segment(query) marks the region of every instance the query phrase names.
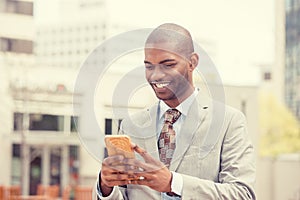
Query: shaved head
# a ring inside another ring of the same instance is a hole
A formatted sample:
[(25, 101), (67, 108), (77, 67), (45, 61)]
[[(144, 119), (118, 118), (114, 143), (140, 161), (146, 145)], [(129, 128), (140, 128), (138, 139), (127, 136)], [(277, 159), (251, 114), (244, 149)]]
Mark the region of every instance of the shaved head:
[(171, 23), (166, 23), (159, 26), (151, 32), (146, 41), (146, 45), (144, 46), (147, 48), (159, 48), (164, 49), (164, 50), (173, 52), (187, 58), (194, 52), (194, 48), (192, 39), (191, 35), (188, 30), (187, 30), (181, 26)]

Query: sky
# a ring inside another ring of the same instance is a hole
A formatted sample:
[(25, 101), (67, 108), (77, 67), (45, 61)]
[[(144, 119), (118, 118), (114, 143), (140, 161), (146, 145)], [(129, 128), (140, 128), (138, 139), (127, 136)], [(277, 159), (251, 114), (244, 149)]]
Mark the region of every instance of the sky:
[[(274, 58), (274, 1), (270, 0), (208, 0), (153, 0), (149, 1), (139, 0), (108, 0), (104, 1), (94, 0), (36, 0), (35, 21), (38, 23), (59, 23), (64, 20), (88, 20), (91, 16), (103, 18), (110, 24), (118, 25), (129, 28), (153, 28), (162, 23), (169, 22), (180, 24), (189, 30), (196, 41), (205, 49), (212, 52), (211, 57), (218, 69), (224, 82), (229, 84), (246, 85), (256, 85), (260, 80), (260, 66), (272, 66)], [(78, 7), (78, 3), (84, 5), (89, 5), (93, 7), (93, 11), (88, 13), (79, 12)], [(100, 5), (105, 5), (105, 10), (99, 9)]]

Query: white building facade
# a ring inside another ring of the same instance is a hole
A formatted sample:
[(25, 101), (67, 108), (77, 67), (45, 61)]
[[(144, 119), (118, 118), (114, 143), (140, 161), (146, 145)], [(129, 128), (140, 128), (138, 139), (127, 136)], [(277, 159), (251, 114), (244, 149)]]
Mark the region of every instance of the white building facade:
[[(10, 28), (0, 30), (1, 47), (0, 58), (0, 93), (1, 97), (0, 114), (0, 147), (1, 145), (0, 160), (5, 160), (8, 164), (0, 166), (0, 184), (9, 185), (22, 185), (23, 194), (35, 194), (38, 184), (48, 185), (57, 184), (62, 189), (69, 185), (94, 185), (101, 164), (97, 161), (104, 159), (105, 153), (104, 146), (99, 145), (100, 156), (96, 158), (78, 137), (82, 122), (79, 113), (74, 112), (74, 107), (81, 109), (81, 104), (73, 101), (75, 97), (79, 97), (84, 94), (74, 93), (74, 86), (81, 64), (91, 51), (99, 44), (112, 35), (128, 28), (108, 23), (105, 17), (106, 12), (104, 1), (91, 0), (87, 1), (80, 1), (71, 5), (71, 14), (67, 16), (59, 15), (55, 17), (60, 20), (39, 21), (33, 22), (33, 12), (43, 15), (47, 13), (39, 13), (39, 6), (45, 6), (42, 0), (38, 1), (38, 6), (33, 10), (33, 1), (13, 1), (6, 0), (1, 2), (0, 24), (5, 24)], [(110, 70), (101, 81), (105, 87), (99, 86), (99, 91), (95, 91), (95, 114), (103, 133), (99, 134), (99, 138), (104, 138), (104, 134), (116, 134), (121, 120), (125, 115), (116, 116), (112, 111), (114, 106), (111, 100), (117, 83), (124, 75), (124, 70)], [(257, 144), (258, 127), (257, 116), (257, 86), (230, 86), (225, 84), (226, 103), (243, 111), (247, 116), (249, 127), (249, 131), (253, 137), (253, 142)], [(130, 112), (135, 112), (148, 106), (155, 102), (156, 98), (149, 87), (145, 86), (136, 91), (127, 105), (119, 105), (119, 109), (126, 109)], [(62, 1), (58, 9), (63, 10), (70, 5), (67, 1)], [(126, 59), (116, 65), (121, 66), (133, 65)], [(140, 54), (133, 56), (142, 64), (143, 59)], [(212, 45), (209, 51), (215, 51), (216, 47)], [(96, 61), (93, 65), (97, 66), (103, 64)], [(10, 26), (17, 22), (20, 26)], [(132, 75), (131, 79), (136, 79), (136, 75)], [(12, 6), (12, 2), (18, 4)], [(144, 74), (138, 74), (139, 78)], [(202, 85), (197, 81), (196, 85)], [(15, 11), (12, 15), (11, 10)]]

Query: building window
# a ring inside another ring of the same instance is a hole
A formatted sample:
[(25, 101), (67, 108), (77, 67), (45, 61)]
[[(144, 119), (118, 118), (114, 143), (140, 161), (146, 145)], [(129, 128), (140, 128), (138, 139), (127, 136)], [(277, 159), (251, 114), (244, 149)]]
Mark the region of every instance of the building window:
[(271, 72), (265, 72), (264, 75), (264, 80), (269, 81), (267, 80), (271, 80), (272, 76), (271, 78)]
[(9, 52), (19, 53), (23, 53), (32, 54), (33, 52), (33, 42), (29, 40), (14, 39), (10, 38), (2, 38), (4, 37), (0, 38), (0, 51)]
[(6, 12), (21, 14), (34, 16), (33, 15), (33, 2), (26, 1), (8, 0), (6, 2)]
[(111, 135), (112, 133), (112, 119), (105, 119), (105, 134), (107, 135)]
[(30, 114), (29, 117), (30, 122), (29, 126), (29, 130), (35, 130), (52, 131), (63, 131), (64, 124), (64, 120), (63, 116), (52, 115), (42, 114)]
[(119, 119), (112, 119), (106, 118), (105, 121), (105, 133), (106, 135), (117, 134), (118, 130), (119, 132), (121, 121), (123, 120)]
[(61, 154), (61, 148), (57, 147), (59, 148), (53, 148), (51, 149), (50, 158), (50, 184), (53, 185), (60, 185), (61, 175), (61, 159), (62, 161)]
[[(112, 135), (112, 119), (105, 119), (105, 135)], [(108, 148), (104, 147), (104, 157), (105, 159), (108, 155), (107, 149)]]
[(72, 146), (69, 146), (69, 165), (70, 183), (68, 184), (73, 185), (77, 185), (79, 182), (79, 147), (74, 145), (70, 145)]
[(36, 195), (37, 193), (37, 188), (40, 183), (41, 183), (42, 177), (42, 149), (39, 147), (30, 146), (30, 154), (28, 155), (28, 159), (30, 159), (29, 170), (29, 194), (32, 195)]
[[(122, 121), (121, 119), (117, 119), (115, 120), (106, 118), (105, 121), (105, 135), (108, 135), (117, 134), (118, 130), (119, 132), (121, 121)], [(104, 148), (104, 157), (105, 159), (108, 155), (107, 150), (108, 149)]]
[(71, 116), (71, 127), (70, 128), (71, 132), (78, 132), (79, 123), (79, 119), (78, 116)]
[(21, 145), (19, 144), (13, 144), (12, 147), (12, 155), (11, 172), (11, 179), (12, 185), (18, 185), (20, 184), (21, 176)]
[(15, 131), (19, 131), (22, 130), (23, 124), (23, 113), (14, 113), (14, 129)]

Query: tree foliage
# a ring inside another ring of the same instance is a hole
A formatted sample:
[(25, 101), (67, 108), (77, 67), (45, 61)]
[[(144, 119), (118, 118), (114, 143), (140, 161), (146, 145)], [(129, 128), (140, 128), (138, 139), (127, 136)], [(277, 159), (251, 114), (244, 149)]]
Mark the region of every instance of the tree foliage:
[(300, 128), (299, 123), (296, 118), (286, 106), (278, 101), (274, 96), (270, 95), (261, 95), (260, 102), (260, 126), (261, 130), (260, 150), (260, 154), (264, 156), (276, 156), (280, 154), (300, 152)]

